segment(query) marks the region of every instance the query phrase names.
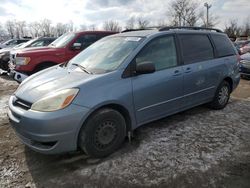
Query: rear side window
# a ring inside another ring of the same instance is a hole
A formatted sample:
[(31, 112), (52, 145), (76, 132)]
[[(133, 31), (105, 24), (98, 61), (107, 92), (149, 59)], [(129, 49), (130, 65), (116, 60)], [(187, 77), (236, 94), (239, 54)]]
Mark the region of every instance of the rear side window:
[(226, 36), (220, 35), (211, 35), (211, 36), (216, 48), (218, 57), (223, 57), (228, 56), (235, 55), (235, 52), (233, 46), (231, 42)]
[(207, 35), (191, 35), (187, 34), (189, 35), (180, 35), (180, 41), (182, 49), (182, 53), (184, 62), (184, 64), (189, 64), (204, 61), (209, 60), (214, 58), (213, 48), (211, 43)]

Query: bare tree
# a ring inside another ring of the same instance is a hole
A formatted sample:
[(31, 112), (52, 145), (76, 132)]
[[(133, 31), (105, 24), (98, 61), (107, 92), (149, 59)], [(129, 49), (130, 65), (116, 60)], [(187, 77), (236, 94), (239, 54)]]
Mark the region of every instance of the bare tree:
[(67, 25), (67, 32), (73, 32), (74, 30), (74, 24), (72, 20), (68, 22)]
[(168, 25), (166, 21), (164, 19), (160, 19), (157, 21), (157, 25), (155, 26), (159, 27), (163, 27)]
[(151, 23), (149, 21), (141, 17), (138, 17), (137, 20), (137, 27), (140, 29), (144, 29)]
[(42, 27), (40, 23), (38, 22), (33, 22), (29, 24), (29, 30), (33, 38), (34, 37), (38, 37), (42, 35), (41, 32), (42, 28), (41, 30)]
[(88, 29), (88, 30), (95, 31), (97, 29), (95, 24), (93, 24), (89, 26)]
[(61, 23), (57, 23), (55, 27), (56, 28), (51, 27), (51, 30), (54, 30), (54, 32), (50, 32), (54, 34), (52, 35), (58, 36), (56, 37), (63, 35), (65, 33), (73, 31), (73, 22), (71, 21), (68, 23), (64, 23), (66, 24)]
[(57, 23), (55, 29), (55, 34), (57, 37), (60, 36), (68, 31), (67, 25), (62, 23)]
[(201, 19), (203, 24), (202, 27), (211, 27), (209, 28), (215, 27), (218, 23), (219, 25), (219, 18), (218, 16), (213, 14), (214, 13), (209, 12), (209, 20), (207, 24), (207, 19), (205, 14), (204, 11), (201, 11), (200, 15), (199, 16)]
[(0, 41), (2, 41), (6, 39), (7, 38), (7, 34), (5, 30), (3, 25), (2, 24), (1, 22), (0, 24)]
[(52, 27), (51, 24), (52, 24), (51, 20), (47, 19), (43, 19), (41, 22), (41, 29), (44, 37), (45, 36), (51, 36), (51, 31)]
[(15, 21), (15, 29), (16, 37), (18, 38), (22, 37), (27, 36), (26, 27), (26, 22), (24, 21)]
[(131, 29), (135, 29), (136, 25), (136, 18), (133, 16), (129, 18), (126, 22), (126, 26), (124, 27), (128, 30)]
[(175, 0), (170, 3), (169, 13), (170, 11), (170, 16), (172, 21), (172, 25), (177, 26), (195, 26), (199, 18), (199, 12), (198, 14), (199, 5), (195, 2), (192, 0)]
[(250, 16), (246, 18), (243, 25), (242, 32), (241, 34), (245, 36), (250, 36)]
[(241, 35), (241, 30), (242, 30), (238, 25), (238, 24), (237, 20), (230, 20), (229, 23), (229, 25), (226, 25), (225, 28), (224, 32), (229, 36), (232, 37), (237, 37)]
[(14, 38), (15, 34), (15, 26), (14, 21), (10, 20), (8, 20), (5, 25), (6, 27), (6, 29), (8, 33), (11, 38)]
[(113, 31), (117, 32), (121, 31), (121, 28), (118, 22), (113, 20), (107, 20), (109, 21), (105, 21), (103, 24), (103, 26), (104, 30), (109, 31)]

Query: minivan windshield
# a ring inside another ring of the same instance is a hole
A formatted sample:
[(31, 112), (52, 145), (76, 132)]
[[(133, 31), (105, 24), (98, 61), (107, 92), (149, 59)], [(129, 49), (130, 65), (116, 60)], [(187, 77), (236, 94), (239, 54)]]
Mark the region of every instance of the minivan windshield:
[(73, 33), (67, 33), (58, 38), (48, 46), (52, 47), (61, 48), (66, 46), (75, 36), (77, 34)]
[(77, 64), (80, 65), (75, 67), (81, 67), (90, 72), (94, 74), (100, 74), (110, 72), (118, 68), (118, 67), (128, 56), (142, 41), (142, 38), (138, 37), (120, 37), (114, 36), (116, 37), (108, 37), (98, 41), (86, 49), (70, 61), (68, 64), (69, 67), (73, 67)]

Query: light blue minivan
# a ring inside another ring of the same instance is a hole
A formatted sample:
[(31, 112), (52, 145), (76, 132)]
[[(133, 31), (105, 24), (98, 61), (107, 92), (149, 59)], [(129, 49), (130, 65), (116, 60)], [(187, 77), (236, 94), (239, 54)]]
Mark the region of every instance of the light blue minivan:
[(227, 36), (218, 30), (214, 29), (194, 28), (180, 28), (166, 27), (160, 29), (126, 32), (106, 37), (92, 45), (68, 62), (42, 71), (30, 77), (22, 83), (14, 94), (10, 97), (8, 115), (11, 123), (17, 134), (25, 144), (36, 151), (48, 154), (60, 153), (81, 149), (89, 155), (95, 157), (103, 157), (110, 154), (120, 147), (126, 136), (130, 136), (133, 130), (141, 125), (199, 105), (207, 103), (214, 109), (223, 109), (227, 104), (231, 93), (237, 86), (240, 79), (238, 53)]

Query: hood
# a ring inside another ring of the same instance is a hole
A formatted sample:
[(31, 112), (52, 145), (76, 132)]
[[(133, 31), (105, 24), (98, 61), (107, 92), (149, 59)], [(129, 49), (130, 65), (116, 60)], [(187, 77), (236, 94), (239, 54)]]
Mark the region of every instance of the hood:
[(3, 44), (0, 44), (1, 49), (2, 48), (5, 48), (7, 46)]
[(0, 50), (0, 54), (5, 53), (11, 52), (10, 51), (14, 48), (5, 48)]
[(71, 71), (67, 68), (59, 66), (54, 66), (54, 67), (44, 70), (33, 75), (26, 79), (19, 87), (15, 93), (16, 96), (21, 99), (28, 102), (33, 103), (40, 99), (57, 91), (64, 89), (71, 88), (75, 88), (88, 81), (93, 79), (99, 75), (90, 75), (81, 71)]
[(61, 48), (47, 47), (33, 47), (31, 48), (25, 48), (16, 50), (11, 53), (14, 54), (20, 54), (20, 55), (24, 54), (39, 53), (52, 53), (56, 52)]

